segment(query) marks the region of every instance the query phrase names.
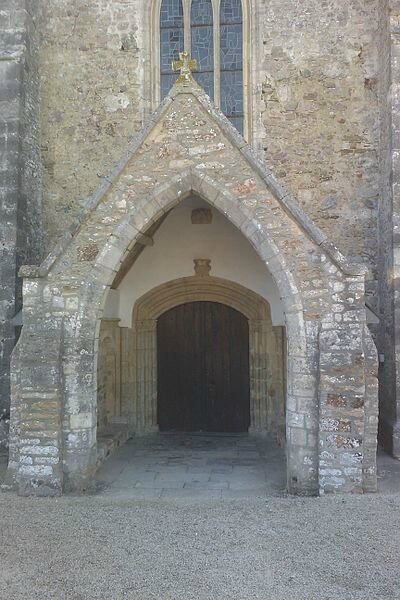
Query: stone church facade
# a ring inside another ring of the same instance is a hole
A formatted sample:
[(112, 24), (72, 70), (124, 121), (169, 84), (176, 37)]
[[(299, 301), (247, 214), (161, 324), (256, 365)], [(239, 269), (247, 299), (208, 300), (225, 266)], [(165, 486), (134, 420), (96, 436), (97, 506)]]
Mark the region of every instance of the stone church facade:
[[(52, 495), (89, 489), (99, 462), (98, 440), (103, 430), (141, 436), (160, 427), (162, 343), (172, 357), (177, 341), (162, 338), (160, 324), (166, 314), (175, 324), (177, 307), (202, 304), (225, 306), (246, 318), (248, 366), (243, 376), (248, 395), (244, 422), (207, 416), (206, 426), (271, 435), (286, 448), (288, 492), (302, 494), (375, 491), (377, 437), (388, 452), (400, 457), (398, 369), (397, 364), (398, 160), (397, 61), (400, 3), (377, 0), (367, 2), (266, 0), (176, 0), (24, 1), (6, 0), (0, 10), (0, 108), (3, 146), (0, 221), (2, 236), (1, 285), (1, 408), (10, 412), (10, 457), (6, 485), (22, 494)], [(176, 73), (170, 68), (170, 56), (176, 60)], [(194, 64), (184, 50), (199, 60)], [(204, 427), (189, 420), (189, 427)]]

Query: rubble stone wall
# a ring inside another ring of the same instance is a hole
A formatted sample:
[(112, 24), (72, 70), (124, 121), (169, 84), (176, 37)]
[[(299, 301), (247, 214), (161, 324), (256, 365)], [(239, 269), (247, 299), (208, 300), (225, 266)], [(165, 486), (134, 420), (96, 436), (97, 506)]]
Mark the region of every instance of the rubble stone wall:
[(22, 281), (17, 276), (18, 268), (23, 264), (39, 264), (41, 257), (41, 199), (39, 110), (38, 87), (38, 37), (35, 4), (21, 0), (4, 0), (0, 8), (0, 179), (0, 381), (0, 415), (9, 409), (10, 386), (9, 373), (10, 356), (19, 332), (19, 326), (13, 320), (22, 307)]
[(144, 28), (140, 20), (139, 0), (127, 0), (123, 2), (75, 0), (49, 0), (41, 3), (40, 31), (41, 109), (44, 226), (46, 233), (46, 249), (51, 249), (58, 237), (81, 211), (81, 202), (94, 191), (125, 150), (131, 136), (141, 128), (143, 120), (143, 100), (141, 91), (143, 72), (143, 55), (138, 41)]
[[(362, 262), (368, 266), (368, 297), (373, 307), (377, 307), (377, 254), (379, 187), (379, 93), (382, 1), (356, 2), (306, 0), (302, 2), (287, 0), (250, 0), (251, 42), (245, 50), (251, 63), (251, 104), (254, 108), (253, 130), (249, 137), (264, 153), (275, 174), (297, 197), (301, 205), (311, 217), (351, 259)], [(48, 249), (81, 209), (81, 201), (93, 191), (125, 148), (130, 137), (141, 128), (144, 118), (153, 108), (149, 94), (149, 79), (155, 79), (151, 43), (147, 34), (152, 24), (150, 3), (133, 0), (121, 2), (76, 0), (72, 2), (51, 0), (44, 2), (40, 25), (42, 40), (40, 52), (44, 181), (45, 229)]]

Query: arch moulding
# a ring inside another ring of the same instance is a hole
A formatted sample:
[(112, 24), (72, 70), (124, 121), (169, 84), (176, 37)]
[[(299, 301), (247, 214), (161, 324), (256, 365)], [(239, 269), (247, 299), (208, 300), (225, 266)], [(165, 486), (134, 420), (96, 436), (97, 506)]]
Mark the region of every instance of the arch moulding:
[(132, 326), (134, 337), (135, 373), (136, 372), (134, 410), (128, 417), (135, 432), (147, 432), (157, 429), (157, 319), (165, 312), (182, 304), (198, 301), (216, 302), (233, 308), (243, 314), (249, 321), (250, 403), (250, 431), (259, 433), (270, 432), (280, 439), (284, 437), (285, 422), (284, 405), (284, 328), (272, 326), (270, 308), (268, 302), (257, 294), (234, 282), (211, 276), (194, 276), (177, 279), (161, 285), (148, 292), (137, 301), (133, 309)]

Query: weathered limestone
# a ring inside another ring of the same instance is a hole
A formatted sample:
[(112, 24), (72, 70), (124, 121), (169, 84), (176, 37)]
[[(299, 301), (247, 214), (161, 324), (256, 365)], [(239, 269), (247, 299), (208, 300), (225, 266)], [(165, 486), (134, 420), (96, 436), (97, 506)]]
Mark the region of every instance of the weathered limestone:
[[(398, 72), (399, 4), (397, 0), (372, 0), (367, 3), (353, 3), (340, 0), (293, 2), (289, 0), (243, 0), (244, 22), (247, 142), (295, 195), (309, 217), (349, 258), (367, 266), (366, 300), (380, 319), (380, 327), (371, 327), (380, 353), (380, 440), (393, 455), (400, 456), (398, 340), (398, 140)], [(18, 269), (21, 264), (39, 265), (42, 253), (42, 228), (47, 250), (51, 250), (66, 230), (72, 237), (78, 228), (85, 196), (89, 196), (94, 207), (111, 185), (106, 179), (109, 168), (125, 151), (132, 138), (158, 107), (158, 32), (157, 2), (138, 0), (87, 2), (3, 0), (0, 9), (0, 176), (0, 415), (9, 409), (9, 359), (21, 325), (22, 292)], [(94, 228), (91, 237), (76, 252), (81, 263), (96, 257), (101, 249)], [(66, 369), (66, 381), (72, 390), (76, 384), (73, 373), (77, 360), (70, 342), (71, 364)], [(121, 385), (121, 404), (127, 402), (134, 375), (134, 368)], [(74, 292), (60, 288), (60, 296), (72, 307)], [(181, 169), (179, 149), (170, 173), (175, 174)], [(41, 197), (42, 165), (44, 173), (43, 214)], [(120, 332), (131, 349), (130, 332)], [(74, 319), (67, 318), (65, 327), (74, 330)], [(66, 409), (75, 421), (73, 401)], [(59, 245), (65, 249), (70, 241), (67, 236)], [(254, 184), (240, 182), (245, 191)], [(50, 258), (40, 272), (45, 276)], [(94, 445), (94, 429), (88, 434)], [(64, 446), (69, 453), (70, 437)]]
[[(296, 194), (302, 207), (314, 221), (347, 255), (368, 266), (368, 298), (376, 309), (377, 248), (377, 214), (379, 191), (378, 159), (380, 151), (378, 82), (382, 72), (379, 60), (384, 32), (381, 17), (386, 9), (383, 0), (370, 0), (368, 4), (333, 0), (323, 3), (311, 0), (295, 3), (291, 0), (244, 0), (245, 100), (249, 124), (247, 140), (264, 156), (280, 180)], [(143, 115), (149, 118), (158, 107), (159, 14), (160, 1), (136, 0), (91, 2), (78, 0), (73, 3), (57, 0), (43, 3), (40, 27), (43, 42), (40, 50), (45, 211), (47, 248), (69, 226), (80, 212), (80, 200), (97, 189), (99, 181), (123, 152), (129, 140), (142, 127)]]
[[(95, 467), (97, 380), (100, 322), (107, 292), (136, 240), (167, 211), (189, 194), (197, 194), (226, 216), (252, 244), (273, 276), (282, 299), (286, 322), (287, 352), (287, 422), (288, 491), (303, 494), (372, 490), (376, 482), (375, 455), (377, 404), (374, 366), (376, 359), (366, 322), (364, 269), (350, 263), (303, 212), (294, 199), (279, 183), (197, 85), (191, 83), (176, 86), (141, 134), (131, 142), (126, 153), (96, 193), (87, 200), (80, 218), (38, 269), (25, 269), (24, 327), (14, 362), (13, 421), (13, 458), (9, 468), (9, 480), (34, 494), (38, 489), (87, 489)], [(29, 372), (30, 387), (44, 400), (61, 390), (62, 428), (57, 426), (59, 403), (44, 408), (53, 420), (56, 454), (41, 464), (47, 475), (42, 481), (34, 471), (24, 469), (22, 440), (34, 435), (34, 448), (48, 448), (48, 431), (39, 431), (31, 423), (32, 406), (24, 401), (25, 387), (18, 382)], [(136, 373), (146, 370), (141, 380), (151, 385), (144, 397), (147, 403), (141, 426), (152, 426), (155, 400), (154, 375), (141, 361), (153, 351), (154, 340), (152, 327), (143, 327), (138, 347)], [(53, 331), (59, 358), (50, 375), (43, 376), (43, 357), (34, 352), (30, 333), (48, 323)], [(222, 168), (213, 168), (217, 156)]]

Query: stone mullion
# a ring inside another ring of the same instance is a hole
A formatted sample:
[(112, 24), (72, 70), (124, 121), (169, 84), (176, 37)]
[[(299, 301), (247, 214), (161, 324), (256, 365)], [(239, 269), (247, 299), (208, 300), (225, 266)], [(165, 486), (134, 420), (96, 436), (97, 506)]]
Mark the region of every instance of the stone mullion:
[[(243, 100), (244, 114), (244, 136), (247, 141), (252, 142), (254, 133), (253, 128), (253, 112), (261, 114), (261, 110), (254, 111), (253, 104), (255, 98), (261, 97), (261, 93), (254, 94), (250, 82), (260, 85), (263, 75), (259, 78), (257, 71), (260, 55), (256, 50), (259, 46), (259, 29), (263, 21), (259, 13), (262, 9), (259, 3), (250, 10), (248, 0), (242, 0), (243, 18), (243, 90), (244, 96)], [(258, 147), (256, 151), (262, 151)]]
[(154, 1), (154, 11), (152, 21), (152, 31), (149, 37), (149, 53), (147, 69), (144, 70), (144, 76), (149, 78), (147, 83), (150, 91), (149, 95), (151, 107), (152, 110), (148, 116), (151, 117), (151, 112), (155, 110), (160, 103), (161, 90), (160, 89), (161, 74), (160, 53), (160, 20), (161, 0)]
[(191, 53), (191, 0), (183, 0), (184, 25), (184, 50), (189, 53)]
[(214, 53), (214, 102), (217, 107), (220, 107), (221, 103), (220, 80), (220, 0), (213, 0), (213, 31)]

